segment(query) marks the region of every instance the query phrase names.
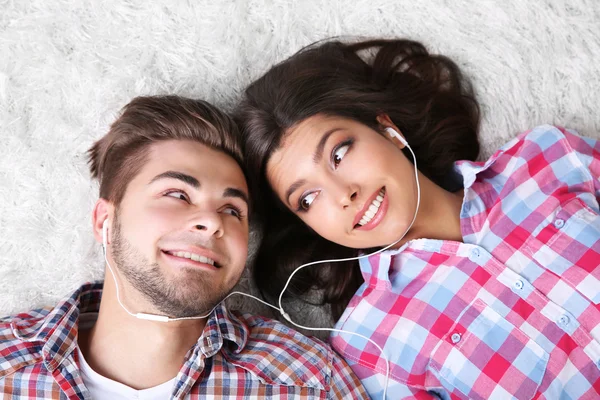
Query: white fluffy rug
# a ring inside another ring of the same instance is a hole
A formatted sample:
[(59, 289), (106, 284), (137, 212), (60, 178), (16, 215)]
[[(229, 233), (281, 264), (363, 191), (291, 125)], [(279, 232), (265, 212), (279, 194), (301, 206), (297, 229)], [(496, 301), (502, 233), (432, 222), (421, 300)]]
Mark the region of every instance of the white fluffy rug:
[[(104, 276), (99, 244), (92, 240), (90, 214), (97, 195), (97, 185), (91, 182), (83, 153), (104, 133), (119, 109), (135, 95), (172, 93), (203, 98), (230, 110), (243, 87), (273, 64), (311, 42), (331, 36), (402, 36), (423, 41), (432, 51), (442, 53), (455, 59), (474, 83), (483, 111), (482, 136), (484, 157), (517, 133), (541, 123), (553, 123), (578, 129), (584, 135), (600, 138), (600, 8), (599, 0), (356, 0), (352, 1), (284, 0), (209, 1), (143, 0), (136, 1), (0, 0), (0, 316), (55, 302), (84, 282)], [(305, 319), (326, 323), (322, 311), (310, 308), (302, 312)], [(254, 301), (238, 299), (247, 310), (261, 310)]]

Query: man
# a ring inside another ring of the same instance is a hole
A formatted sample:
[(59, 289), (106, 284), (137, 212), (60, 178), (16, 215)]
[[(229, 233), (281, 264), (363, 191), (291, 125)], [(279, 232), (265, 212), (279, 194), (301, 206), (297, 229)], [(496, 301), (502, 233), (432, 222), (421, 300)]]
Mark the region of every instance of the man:
[(54, 308), (37, 310), (0, 320), (0, 392), (7, 398), (131, 399), (236, 398), (367, 398), (362, 386), (346, 364), (323, 342), (305, 337), (277, 322), (258, 317), (230, 312), (220, 303), (239, 280), (247, 258), (249, 204), (247, 184), (241, 166), (241, 143), (237, 129), (231, 119), (207, 103), (173, 96), (137, 98), (127, 105), (108, 133), (89, 150), (89, 159), (92, 175), (100, 181), (100, 195), (92, 214), (94, 237), (104, 246), (108, 273), (103, 284), (86, 284)]

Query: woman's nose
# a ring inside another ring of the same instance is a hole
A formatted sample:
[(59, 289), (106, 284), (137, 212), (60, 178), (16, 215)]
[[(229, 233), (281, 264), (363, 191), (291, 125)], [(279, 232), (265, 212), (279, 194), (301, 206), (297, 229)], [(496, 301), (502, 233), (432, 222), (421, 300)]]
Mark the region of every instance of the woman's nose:
[(344, 185), (339, 187), (339, 195), (338, 193), (339, 202), (342, 206), (345, 209), (352, 205), (357, 198), (359, 193), (358, 187), (354, 185)]

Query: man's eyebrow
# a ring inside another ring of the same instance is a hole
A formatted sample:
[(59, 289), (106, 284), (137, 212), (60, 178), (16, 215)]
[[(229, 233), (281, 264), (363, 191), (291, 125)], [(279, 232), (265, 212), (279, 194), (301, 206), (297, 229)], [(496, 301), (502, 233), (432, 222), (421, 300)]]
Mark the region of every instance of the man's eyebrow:
[(248, 207), (249, 205), (249, 200), (248, 196), (245, 192), (240, 189), (230, 187), (225, 189), (223, 193), (223, 197), (230, 197), (239, 198), (245, 202)]
[(291, 185), (286, 192), (285, 196), (287, 204), (291, 207), (291, 205), (289, 199), (291, 195), (294, 192), (300, 187), (306, 183), (306, 180), (300, 179), (302, 180), (298, 180)]
[(332, 128), (324, 133), (318, 143), (315, 151), (313, 155), (313, 160), (315, 164), (319, 163), (321, 161), (326, 143), (330, 136), (335, 132), (342, 129), (343, 128)]
[(196, 189), (200, 189), (200, 182), (194, 177), (187, 174), (175, 171), (166, 171), (154, 177), (149, 183), (150, 184), (162, 179), (174, 179), (179, 180), (191, 186)]

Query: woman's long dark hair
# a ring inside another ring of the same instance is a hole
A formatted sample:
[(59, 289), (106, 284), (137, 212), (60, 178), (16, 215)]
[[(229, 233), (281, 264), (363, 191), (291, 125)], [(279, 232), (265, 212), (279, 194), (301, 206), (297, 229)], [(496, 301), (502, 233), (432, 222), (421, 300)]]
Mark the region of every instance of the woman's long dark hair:
[[(261, 205), (264, 236), (253, 269), (253, 277), (258, 287), (267, 298), (276, 298), (293, 270), (302, 264), (312, 261), (356, 256), (359, 251), (332, 243), (319, 236), (281, 203), (267, 182), (266, 167), (271, 156), (279, 147), (284, 136), (289, 129), (309, 117), (319, 114), (349, 118), (380, 131), (376, 118), (385, 113), (401, 131), (414, 151), (421, 172), (441, 187), (452, 190), (451, 174), (454, 162), (461, 159), (475, 160), (479, 152), (478, 137), (479, 109), (472, 90), (455, 63), (444, 56), (430, 54), (421, 43), (408, 40), (370, 40), (356, 43), (343, 43), (339, 41), (320, 42), (307, 47), (274, 67), (248, 87), (236, 113), (245, 139), (245, 156), (251, 187), (257, 199), (256, 203)], [(287, 294), (302, 295), (312, 289), (323, 289), (323, 302), (331, 304), (333, 317), (338, 319), (351, 297), (363, 281), (356, 261), (306, 267), (296, 275)]]

